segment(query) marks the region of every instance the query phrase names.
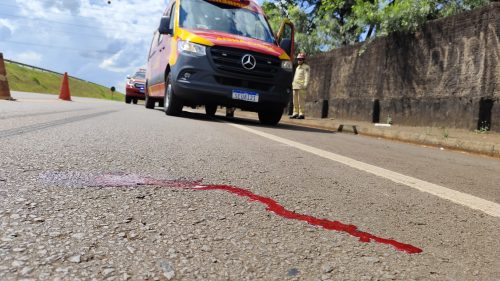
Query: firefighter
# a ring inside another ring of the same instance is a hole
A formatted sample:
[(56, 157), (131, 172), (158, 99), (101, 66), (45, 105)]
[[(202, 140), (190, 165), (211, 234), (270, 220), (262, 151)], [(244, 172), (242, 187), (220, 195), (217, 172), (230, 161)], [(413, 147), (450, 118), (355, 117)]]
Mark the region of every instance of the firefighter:
[(309, 82), (310, 76), (310, 67), (305, 62), (306, 54), (302, 52), (297, 55), (298, 65), (295, 71), (294, 78), (292, 83), (293, 95), (293, 113), (289, 118), (296, 119), (304, 119), (305, 102), (306, 90)]

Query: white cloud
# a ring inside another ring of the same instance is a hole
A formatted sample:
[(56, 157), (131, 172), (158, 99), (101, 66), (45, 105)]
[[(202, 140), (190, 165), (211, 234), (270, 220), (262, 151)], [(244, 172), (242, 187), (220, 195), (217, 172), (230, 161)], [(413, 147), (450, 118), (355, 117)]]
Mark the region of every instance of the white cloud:
[(40, 63), (42, 59), (42, 55), (38, 53), (31, 51), (27, 52), (26, 52), (18, 54), (13, 57), (13, 60), (16, 61), (21, 62), (26, 64), (35, 65), (35, 66), (39, 64)]
[[(6, 58), (60, 72), (67, 72), (80, 78), (108, 86), (113, 84), (120, 89), (125, 82), (125, 75), (134, 73), (139, 67), (144, 67), (147, 61), (147, 54), (154, 31), (157, 27), (161, 16), (169, 0), (112, 0), (110, 5), (104, 0), (0, 0), (2, 12), (0, 14), (0, 49)], [(116, 83), (122, 81), (121, 85)]]
[(103, 60), (99, 66), (100, 68), (115, 72), (120, 72), (122, 73), (127, 71), (128, 67), (124, 66), (120, 66), (120, 65), (119, 61), (123, 58), (122, 53), (122, 51), (119, 52)]
[(80, 7), (81, 5), (80, 1), (78, 0), (62, 0), (58, 1), (54, 1), (54, 2), (58, 2), (57, 5), (59, 5), (64, 9), (70, 10), (72, 13), (76, 13)]
[(14, 32), (17, 28), (15, 24), (10, 20), (8, 19), (4, 19), (0, 18), (0, 28), (5, 28), (9, 30), (10, 32)]
[(0, 38), (5, 39), (3, 40), (10, 38), (17, 28), (17, 27), (11, 20), (5, 19), (1, 19), (0, 17)]
[(80, 78), (105, 85), (111, 85), (120, 80), (125, 80), (126, 75), (145, 65), (150, 42), (154, 31), (165, 8), (167, 0), (116, 0), (109, 4), (104, 0), (0, 0), (8, 6), (0, 15), (0, 48), (6, 58), (17, 60), (24, 63), (33, 64), (44, 63), (38, 66), (60, 72), (66, 71), (80, 75)]
[(56, 16), (60, 15), (68, 14), (68, 12), (73, 15), (77, 15), (81, 6), (81, 0), (42, 0), (34, 1), (16, 0), (17, 3), (23, 15), (28, 16), (32, 18), (36, 17), (51, 18), (58, 17)]
[(121, 93), (125, 94), (125, 84), (127, 80), (125, 79), (120, 79), (114, 82), (116, 83), (114, 84), (116, 91)]
[(58, 11), (59, 10), (52, 7), (44, 7), (44, 3), (39, 1), (30, 1), (16, 0), (17, 4), (20, 9), (20, 14), (26, 17), (31, 18), (49, 18), (54, 16)]

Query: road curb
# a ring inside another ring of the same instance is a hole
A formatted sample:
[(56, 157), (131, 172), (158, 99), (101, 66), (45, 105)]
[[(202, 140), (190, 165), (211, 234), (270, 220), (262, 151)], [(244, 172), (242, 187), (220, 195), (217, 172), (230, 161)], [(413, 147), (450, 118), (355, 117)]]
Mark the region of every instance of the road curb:
[[(355, 124), (360, 135), (387, 139), (411, 143), (419, 145), (424, 145), (447, 149), (467, 152), (500, 158), (500, 140), (498, 143), (492, 142), (483, 142), (459, 139), (450, 137), (446, 138), (441, 138), (434, 136), (420, 133), (408, 132), (393, 127), (387, 128), (369, 128), (361, 124), (354, 122), (350, 123)], [(281, 122), (285, 124), (321, 129), (332, 131), (336, 131), (340, 123), (332, 120), (321, 121), (311, 120), (299, 120), (301, 121), (290, 120), (283, 118)], [(344, 126), (344, 131), (352, 133), (348, 129), (347, 131)], [(328, 125), (323, 123), (330, 121)]]
[[(284, 124), (329, 131), (340, 133), (337, 129), (342, 124), (344, 125), (342, 133), (353, 134), (352, 125), (356, 126), (359, 135), (380, 138), (414, 144), (465, 152), (493, 157), (500, 158), (500, 136), (494, 138), (495, 142), (484, 142), (471, 140), (467, 140), (451, 137), (439, 137), (422, 133), (409, 132), (404, 130), (405, 127), (392, 126), (390, 127), (376, 127), (370, 122), (370, 127), (362, 122), (345, 120), (329, 119), (308, 118), (300, 120), (290, 119), (285, 114), (281, 119), (280, 124)], [(254, 112), (240, 111), (238, 110), (235, 114), (235, 116), (249, 119), (258, 120), (257, 116)], [(217, 114), (226, 114), (221, 109)], [(423, 126), (420, 130), (424, 131)], [(469, 133), (474, 135), (474, 132)]]

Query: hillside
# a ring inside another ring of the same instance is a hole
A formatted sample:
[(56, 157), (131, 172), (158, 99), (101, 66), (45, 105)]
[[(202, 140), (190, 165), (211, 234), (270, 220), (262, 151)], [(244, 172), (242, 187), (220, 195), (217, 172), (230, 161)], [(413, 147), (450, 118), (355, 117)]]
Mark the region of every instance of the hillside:
[[(56, 94), (58, 95), (61, 87), (62, 75), (52, 73), (26, 67), (13, 63), (5, 62), (9, 86), (12, 91), (19, 91), (43, 93)], [(70, 77), (69, 79), (70, 91), (72, 96), (95, 98), (122, 101), (124, 100), (124, 95), (118, 92), (115, 92), (112, 99), (109, 88), (95, 84), (76, 79)]]

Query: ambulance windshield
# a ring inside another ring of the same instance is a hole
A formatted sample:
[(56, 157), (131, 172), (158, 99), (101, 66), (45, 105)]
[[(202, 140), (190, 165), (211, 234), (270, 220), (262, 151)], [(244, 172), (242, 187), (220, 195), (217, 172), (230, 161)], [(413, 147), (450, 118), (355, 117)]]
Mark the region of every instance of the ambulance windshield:
[(202, 29), (218, 31), (261, 40), (270, 43), (274, 43), (274, 38), (267, 22), (262, 14), (245, 7), (248, 3), (231, 0), (182, 0), (180, 10), (180, 27), (195, 29)]

